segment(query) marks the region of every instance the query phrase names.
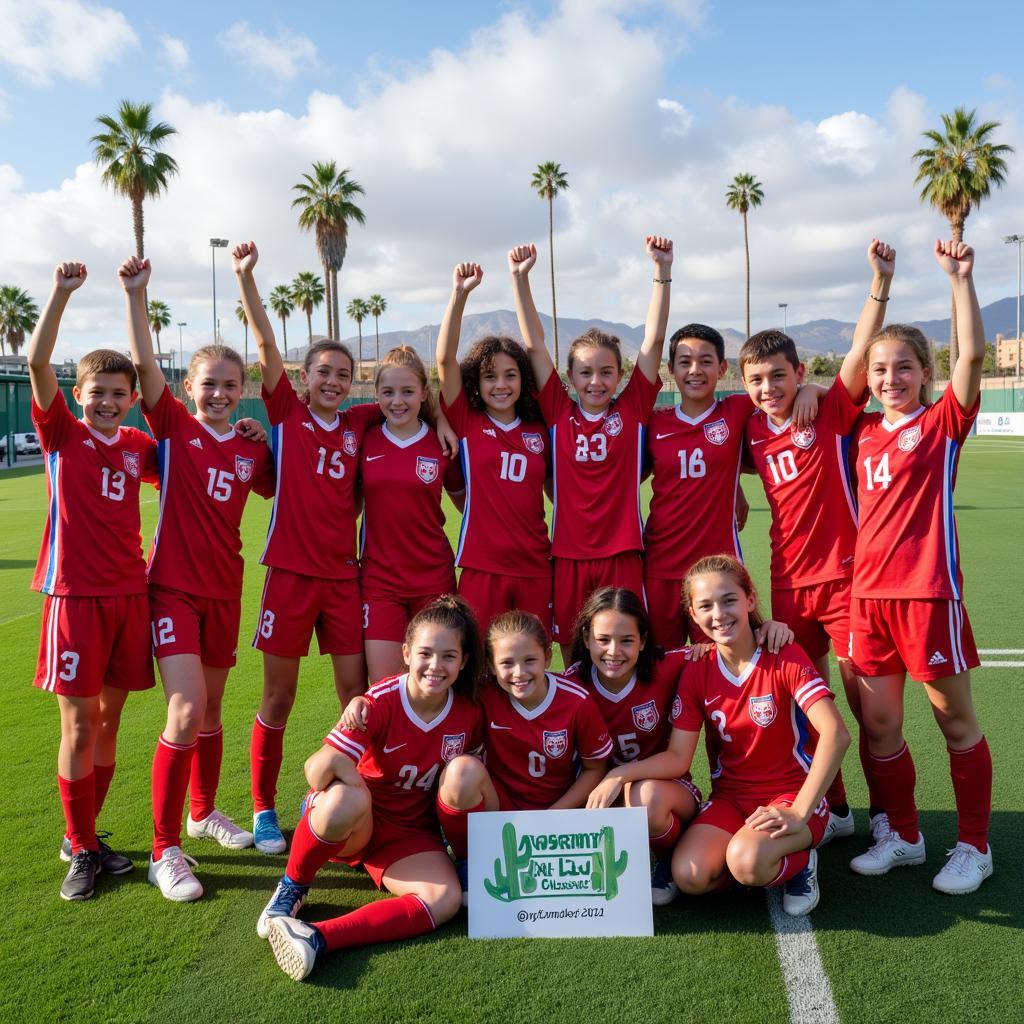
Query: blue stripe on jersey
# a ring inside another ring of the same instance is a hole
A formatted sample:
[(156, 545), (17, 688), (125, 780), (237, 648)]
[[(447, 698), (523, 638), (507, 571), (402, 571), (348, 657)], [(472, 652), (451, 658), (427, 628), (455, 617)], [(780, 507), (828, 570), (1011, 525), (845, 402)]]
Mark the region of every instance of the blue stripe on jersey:
[(43, 593), (52, 594), (57, 565), (58, 536), (60, 523), (59, 510), (59, 453), (55, 451), (47, 454), (46, 461), (48, 479), (50, 490), (50, 501), (48, 509), (49, 527), (49, 539), (47, 568), (42, 588)]
[(806, 772), (809, 768), (812, 760), (812, 755), (808, 753), (808, 747), (810, 740), (810, 728), (807, 716), (794, 701), (793, 705), (794, 715), (793, 723), (797, 738), (793, 753)]
[(554, 543), (555, 532), (557, 523), (558, 489), (557, 454), (557, 425), (552, 425), (549, 430), (552, 458), (551, 462), (552, 466), (552, 505), (551, 528), (551, 542)]
[(472, 482), (469, 459), (468, 438), (464, 437), (460, 443), (460, 463), (462, 467), (465, 485), (465, 493), (464, 506), (455, 558), (457, 565), (461, 557), (469, 522), (472, 500)]
[(950, 583), (955, 600), (961, 599), (958, 583), (958, 558), (955, 527), (953, 499), (953, 479), (959, 448), (958, 443), (952, 439), (947, 439), (943, 483), (943, 522), (948, 570), (950, 577)]
[(850, 452), (852, 445), (852, 435), (843, 435), (840, 439), (840, 457), (843, 482), (853, 515), (855, 525), (859, 525), (859, 511), (856, 484), (850, 461)]
[(274, 500), (264, 548), (260, 558), (261, 564), (266, 556), (275, 526), (281, 496), (282, 476), (283, 440), (283, 422), (271, 427), (270, 437), (272, 454), (274, 461), (276, 474)]
[(170, 438), (165, 438), (158, 441), (157, 448), (158, 469), (160, 484), (160, 496), (158, 518), (154, 534), (150, 559), (147, 568), (147, 573), (155, 558), (163, 519), (165, 513), (166, 501), (170, 476)]

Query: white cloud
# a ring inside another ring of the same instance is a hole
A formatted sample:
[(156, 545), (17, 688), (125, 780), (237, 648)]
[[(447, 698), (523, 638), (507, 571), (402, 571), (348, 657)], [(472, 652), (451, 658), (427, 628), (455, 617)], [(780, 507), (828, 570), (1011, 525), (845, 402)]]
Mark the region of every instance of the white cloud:
[(686, 136), (693, 124), (693, 115), (678, 101), (660, 97), (657, 101), (657, 107), (668, 115), (665, 131), (678, 136)]
[(160, 37), (161, 56), (164, 63), (172, 69), (179, 72), (186, 71), (190, 63), (190, 57), (186, 44), (181, 39), (165, 34)]
[(884, 156), (888, 141), (886, 134), (875, 120), (865, 114), (849, 111), (822, 120), (816, 127), (819, 157), (826, 164), (846, 166), (856, 174), (866, 174), (873, 171)]
[(0, 62), (9, 65), (21, 77), (37, 86), (47, 85), (57, 76), (90, 83), (99, 81), (101, 70), (121, 59), (127, 50), (138, 46), (138, 38), (123, 14), (111, 8), (78, 0), (34, 0), (33, 4), (18, 0), (0, 0), (0, 23), (4, 28), (4, 40), (0, 48)]
[(293, 79), (305, 69), (315, 65), (317, 57), (316, 45), (306, 36), (281, 31), (273, 38), (251, 27), (245, 21), (239, 21), (230, 26), (228, 30), (218, 36), (218, 42), (227, 52), (256, 71), (266, 72), (276, 78), (285, 81)]

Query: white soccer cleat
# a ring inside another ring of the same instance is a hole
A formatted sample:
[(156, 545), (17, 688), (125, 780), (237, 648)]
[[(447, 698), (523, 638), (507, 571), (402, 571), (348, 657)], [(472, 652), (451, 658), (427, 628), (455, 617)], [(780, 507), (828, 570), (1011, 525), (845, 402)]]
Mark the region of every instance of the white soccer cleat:
[(673, 878), (671, 870), (671, 855), (666, 857), (656, 860), (651, 874), (651, 897), (653, 906), (667, 906), (679, 895), (679, 889)]
[(154, 861), (151, 854), (148, 871), (148, 881), (157, 886), (166, 899), (177, 902), (189, 902), (199, 899), (203, 894), (203, 887), (190, 868), (198, 865), (194, 859), (184, 854), (180, 847), (174, 846), (165, 849), (160, 860)]
[(818, 857), (816, 849), (812, 849), (809, 854), (808, 864), (802, 871), (783, 884), (783, 909), (787, 915), (796, 917), (808, 915), (818, 904), (820, 899), (820, 891), (817, 878)]
[(885, 812), (880, 812), (870, 818), (870, 829), (873, 841), (877, 843), (886, 837), (891, 831), (888, 816)]
[(256, 931), (260, 938), (267, 938), (271, 917), (295, 917), (306, 899), (310, 886), (293, 883), (285, 876), (281, 880), (257, 921)]
[(254, 835), (238, 826), (227, 816), (215, 809), (202, 821), (194, 821), (189, 814), (186, 823), (187, 835), (191, 838), (208, 838), (217, 841), (222, 847), (230, 849), (244, 849), (252, 846), (254, 842)]
[(310, 925), (290, 917), (273, 917), (270, 921), (268, 938), (276, 960), (282, 971), (294, 980), (301, 981), (309, 975), (324, 947), (324, 940), (318, 931)]
[(849, 810), (846, 816), (837, 816), (834, 812), (830, 812), (829, 819), (821, 840), (818, 844), (819, 849), (834, 839), (852, 836), (855, 831), (855, 822), (852, 810)]
[(993, 859), (990, 845), (984, 854), (977, 850), (972, 844), (958, 842), (955, 848), (947, 852), (947, 862), (933, 880), (933, 888), (940, 892), (951, 895), (964, 895), (976, 891), (985, 879), (993, 874)]
[(852, 859), (849, 867), (856, 873), (867, 876), (882, 876), (895, 867), (923, 864), (926, 858), (925, 840), (922, 834), (916, 843), (910, 843), (902, 839), (897, 831), (889, 831), (886, 835), (872, 846), (864, 853)]

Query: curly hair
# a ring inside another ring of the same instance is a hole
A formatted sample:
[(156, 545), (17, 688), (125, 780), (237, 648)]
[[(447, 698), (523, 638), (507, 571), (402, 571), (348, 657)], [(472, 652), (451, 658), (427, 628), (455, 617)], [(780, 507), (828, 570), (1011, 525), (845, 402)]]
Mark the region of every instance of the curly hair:
[(481, 339), (474, 344), (460, 364), (463, 386), (469, 406), (476, 411), (485, 413), (486, 407), (480, 392), (480, 379), (482, 374), (492, 367), (496, 356), (503, 354), (512, 359), (518, 368), (521, 384), (520, 395), (515, 404), (516, 415), (524, 422), (540, 421), (542, 416), (536, 396), (537, 391), (536, 382), (529, 357), (523, 346), (510, 337), (493, 335)]

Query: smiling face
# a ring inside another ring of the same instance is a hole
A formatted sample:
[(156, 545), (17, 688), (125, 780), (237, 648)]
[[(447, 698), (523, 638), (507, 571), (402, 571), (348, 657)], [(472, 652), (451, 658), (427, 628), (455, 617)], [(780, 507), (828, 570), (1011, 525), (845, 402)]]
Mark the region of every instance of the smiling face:
[(98, 432), (108, 437), (114, 437), (137, 396), (127, 375), (120, 373), (96, 373), (87, 377), (80, 387), (76, 385), (73, 389), (74, 398), (83, 408), (83, 415), (86, 423)]
[(681, 338), (677, 344), (671, 371), (676, 382), (681, 398), (685, 402), (710, 405), (714, 398), (715, 389), (719, 379), (727, 368), (727, 362), (719, 360), (715, 345), (709, 341), (693, 338)]
[(512, 357), (504, 353), (498, 352), (480, 368), (479, 389), (481, 399), (489, 414), (500, 422), (511, 422), (515, 417), (515, 405), (521, 395), (522, 381), (518, 365)]
[(320, 352), (311, 368), (301, 370), (300, 376), (302, 383), (308, 388), (310, 410), (322, 419), (332, 420), (342, 402), (348, 397), (352, 383), (352, 362), (345, 353), (332, 350)]
[(196, 404), (198, 418), (222, 434), (229, 428), (230, 415), (237, 407), (241, 397), (242, 387), (241, 372), (237, 363), (230, 359), (214, 359), (197, 362), (184, 385), (186, 393)]
[(529, 710), (539, 705), (545, 699), (548, 684), (545, 673), (550, 655), (531, 634), (521, 632), (504, 634), (494, 637), (491, 643), (492, 668), (499, 686), (507, 693)]
[(616, 691), (627, 683), (634, 672), (640, 653), (646, 645), (646, 637), (641, 635), (636, 619), (632, 616), (609, 608), (594, 615), (586, 639), (587, 646), (592, 662), (602, 682)]
[(918, 355), (912, 346), (902, 339), (893, 337), (880, 339), (872, 344), (868, 354), (868, 381), (871, 392), (882, 405), (887, 421), (894, 422), (923, 405), (922, 397), (924, 390), (930, 382), (931, 370), (923, 365)]
[(428, 700), (443, 697), (455, 683), (468, 658), (463, 649), (460, 634), (451, 628), (429, 622), (418, 626), (409, 643), (402, 643), (403, 658), (409, 669), (409, 694), (412, 699)]
[(748, 362), (743, 367), (744, 386), (753, 403), (777, 424), (785, 422), (791, 415), (798, 388), (804, 378), (804, 365), (794, 367), (784, 354), (777, 353), (760, 360)]
[(754, 640), (749, 616), (756, 609), (756, 594), (747, 594), (734, 574), (727, 572), (710, 572), (693, 578), (690, 584), (690, 614), (698, 626), (717, 644), (724, 647), (753, 646)]
[(411, 369), (401, 366), (388, 366), (380, 372), (376, 388), (376, 399), (391, 429), (410, 428), (418, 418), (425, 396), (424, 388), (417, 374)]
[(584, 411), (594, 414), (602, 412), (609, 406), (623, 376), (615, 350), (602, 345), (587, 345), (578, 347), (573, 354), (570, 370), (570, 380), (579, 398), (580, 405)]

